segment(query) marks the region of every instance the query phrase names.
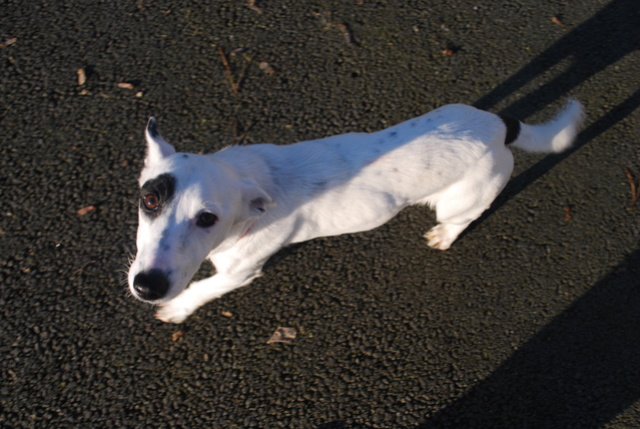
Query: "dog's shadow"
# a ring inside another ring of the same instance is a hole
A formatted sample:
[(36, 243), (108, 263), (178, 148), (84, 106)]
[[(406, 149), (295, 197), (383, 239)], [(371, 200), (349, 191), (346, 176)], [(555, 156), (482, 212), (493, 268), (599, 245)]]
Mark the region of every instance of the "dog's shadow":
[(571, 60), (569, 67), (556, 77), (529, 94), (518, 99), (500, 112), (524, 120), (542, 108), (563, 97), (574, 88), (604, 69), (630, 53), (640, 49), (640, 8), (636, 0), (613, 0), (595, 15), (548, 48), (500, 85), (477, 101), (473, 106), (488, 111), (502, 100), (520, 89), (567, 58)]
[[(473, 104), (477, 108), (489, 110), (503, 100), (563, 61), (568, 58), (572, 61), (570, 66), (556, 77), (525, 96), (518, 99), (503, 109), (499, 113), (523, 120), (557, 100), (566, 98), (570, 91), (607, 67), (629, 54), (640, 49), (640, 8), (635, 0), (614, 0), (602, 9), (598, 13), (555, 43), (500, 85)], [(638, 90), (579, 133), (572, 148), (560, 154), (548, 155), (511, 180), (489, 209), (460, 235), (461, 239), (506, 203), (558, 164), (576, 152), (585, 145), (629, 115), (640, 106), (640, 90)]]
[(462, 239), (467, 234), (471, 232), (486, 219), (497, 211), (505, 204), (557, 165), (572, 155), (589, 142), (625, 118), (640, 106), (640, 90), (637, 90), (628, 98), (610, 110), (603, 116), (583, 130), (578, 134), (575, 144), (568, 150), (559, 154), (548, 155), (509, 181), (505, 188), (488, 209), (461, 234), (458, 240)]
[(542, 329), (488, 376), (455, 401), (423, 422), (417, 429), (433, 429), (449, 427), (482, 428), (552, 428), (576, 427), (597, 428), (606, 424), (636, 402), (640, 396), (640, 291), (640, 249), (637, 249), (599, 281), (584, 295)]
[[(588, 292), (541, 330), (490, 375), (459, 398), (421, 423), (417, 428), (466, 427), (601, 427), (640, 399), (640, 338), (637, 328), (640, 324), (640, 247), (595, 284)], [(489, 109), (567, 57), (574, 59), (572, 65), (557, 77), (500, 111), (523, 119), (560, 98), (565, 98), (569, 91), (599, 72), (640, 47), (640, 8), (635, 0), (614, 0), (583, 24), (554, 44), (494, 90), (476, 102), (475, 107)], [(558, 164), (640, 107), (640, 89), (627, 98), (591, 124), (580, 133), (573, 148), (561, 154), (547, 156), (511, 180), (489, 210), (462, 234), (467, 233), (516, 195)]]

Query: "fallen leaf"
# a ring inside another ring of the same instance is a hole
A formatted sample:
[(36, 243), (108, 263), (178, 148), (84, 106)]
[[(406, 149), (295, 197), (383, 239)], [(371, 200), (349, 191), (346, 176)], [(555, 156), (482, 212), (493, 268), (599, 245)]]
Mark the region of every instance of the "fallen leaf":
[(561, 26), (565, 25), (556, 17), (554, 16), (550, 18), (550, 19), (553, 23), (557, 25)]
[(268, 62), (267, 62), (264, 61), (259, 63), (259, 68), (270, 75), (274, 75), (276, 73), (275, 69), (272, 68)]
[(7, 372), (12, 378), (14, 383), (18, 381), (18, 378), (16, 374), (13, 370), (9, 369), (8, 368)]
[(126, 82), (121, 82), (116, 85), (120, 88), (133, 90), (134, 89), (134, 85), (130, 83)]
[(248, 0), (247, 2), (247, 6), (251, 9), (261, 14), (262, 13), (262, 9), (256, 5), (256, 0)]
[(76, 212), (79, 216), (83, 216), (96, 209), (97, 208), (93, 205), (89, 205), (89, 206), (84, 207), (77, 210)]
[(566, 222), (570, 221), (572, 217), (571, 212), (571, 207), (570, 205), (566, 205), (564, 211), (564, 221)]
[(174, 342), (178, 340), (183, 338), (184, 336), (184, 332), (182, 331), (177, 331), (173, 333), (171, 337)]
[(297, 332), (295, 328), (287, 327), (279, 327), (267, 342), (267, 344), (276, 343), (290, 343), (296, 338)]
[(446, 49), (442, 51), (442, 54), (449, 56), (450, 56), (454, 55), (454, 51), (450, 49)]
[(356, 46), (357, 44), (352, 30), (351, 27), (346, 24), (336, 24), (336, 26), (342, 33), (346, 44), (350, 46)]
[(77, 71), (77, 81), (79, 86), (81, 86), (85, 84), (87, 78), (86, 77), (86, 73), (84, 68), (79, 68)]
[(233, 315), (231, 312), (226, 311), (222, 311), (221, 314), (222, 316), (230, 318), (234, 316)]
[(3, 43), (0, 43), (0, 48), (4, 48), (13, 44), (17, 41), (17, 38), (15, 37), (8, 39)]

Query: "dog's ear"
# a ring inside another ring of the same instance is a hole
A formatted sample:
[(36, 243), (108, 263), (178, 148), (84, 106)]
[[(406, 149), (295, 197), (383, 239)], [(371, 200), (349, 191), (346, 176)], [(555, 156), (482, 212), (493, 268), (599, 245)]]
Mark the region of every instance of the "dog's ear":
[(148, 122), (145, 132), (145, 135), (147, 143), (147, 152), (145, 160), (145, 165), (148, 166), (154, 164), (154, 163), (175, 153), (174, 147), (165, 141), (162, 137), (157, 127), (157, 122), (155, 118), (151, 117)]
[(242, 198), (245, 209), (247, 218), (259, 216), (275, 205), (274, 201), (266, 192), (250, 179), (242, 179)]

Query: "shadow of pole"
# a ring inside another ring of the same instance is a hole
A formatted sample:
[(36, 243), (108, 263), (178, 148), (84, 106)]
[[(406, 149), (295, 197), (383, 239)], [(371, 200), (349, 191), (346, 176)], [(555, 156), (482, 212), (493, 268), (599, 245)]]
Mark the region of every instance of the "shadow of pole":
[(417, 427), (426, 429), (451, 427), (460, 428), (540, 428), (599, 427), (622, 412), (640, 398), (640, 294), (640, 249), (637, 249), (585, 294), (517, 351), (488, 377), (450, 405)]

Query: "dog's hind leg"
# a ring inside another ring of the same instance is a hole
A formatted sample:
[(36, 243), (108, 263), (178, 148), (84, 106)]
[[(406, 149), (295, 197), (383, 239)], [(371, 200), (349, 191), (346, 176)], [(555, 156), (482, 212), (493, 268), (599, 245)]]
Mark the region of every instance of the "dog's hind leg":
[(438, 224), (424, 235), (431, 247), (442, 250), (448, 249), (461, 233), (488, 208), (507, 183), (513, 168), (513, 157), (510, 151), (505, 149), (489, 153), (476, 165), (465, 174), (464, 178), (426, 200), (435, 209)]
[(428, 241), (428, 246), (441, 250), (447, 250), (455, 240), (456, 240), (460, 233), (466, 229), (471, 222), (467, 222), (462, 224), (444, 223), (440, 223), (423, 235)]

